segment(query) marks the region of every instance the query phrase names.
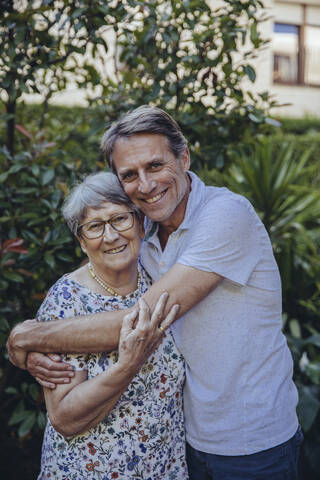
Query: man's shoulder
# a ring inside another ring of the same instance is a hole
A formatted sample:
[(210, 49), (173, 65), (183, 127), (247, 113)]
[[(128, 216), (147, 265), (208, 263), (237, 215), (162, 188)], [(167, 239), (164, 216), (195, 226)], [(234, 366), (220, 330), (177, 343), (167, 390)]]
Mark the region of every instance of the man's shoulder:
[(197, 213), (205, 215), (210, 214), (216, 216), (223, 216), (227, 214), (233, 216), (238, 214), (242, 211), (244, 212), (255, 213), (250, 201), (245, 197), (232, 191), (225, 187), (206, 186), (205, 185), (203, 192), (201, 211)]

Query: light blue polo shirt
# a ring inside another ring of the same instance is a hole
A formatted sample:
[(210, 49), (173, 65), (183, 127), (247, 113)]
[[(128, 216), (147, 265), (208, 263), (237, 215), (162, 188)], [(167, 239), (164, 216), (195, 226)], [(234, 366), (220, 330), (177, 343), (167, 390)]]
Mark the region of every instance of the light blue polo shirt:
[(158, 224), (147, 221), (146, 235), (141, 254), (143, 264), (155, 282), (176, 263), (221, 275), (225, 278), (209, 295), (173, 324), (172, 331), (176, 342), (186, 361), (186, 382), (184, 392), (184, 410), (187, 441), (196, 449), (209, 453), (225, 455), (246, 455), (267, 449), (283, 443), (293, 436), (298, 426), (296, 411), (298, 397), (296, 388), (292, 380), (293, 366), (292, 358), (282, 331), (281, 308), (281, 281), (268, 235), (262, 223), (248, 200), (223, 188), (205, 186), (195, 174), (189, 172), (192, 183), (184, 220), (176, 231), (169, 236), (166, 248), (162, 251), (157, 234)]

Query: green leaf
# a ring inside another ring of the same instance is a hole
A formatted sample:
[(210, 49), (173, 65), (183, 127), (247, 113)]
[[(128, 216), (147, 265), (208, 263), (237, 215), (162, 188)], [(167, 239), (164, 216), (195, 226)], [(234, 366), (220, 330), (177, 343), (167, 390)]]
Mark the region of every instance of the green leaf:
[(47, 169), (43, 174), (41, 180), (42, 185), (46, 185), (50, 182), (51, 182), (55, 175), (55, 174), (54, 170), (50, 169)]
[(33, 411), (27, 411), (27, 414), (25, 419), (20, 426), (18, 430), (18, 434), (20, 438), (23, 437), (29, 433), (36, 422), (36, 413)]
[(14, 387), (9, 387), (5, 389), (5, 393), (10, 394), (17, 394), (18, 392), (16, 388)]
[(314, 394), (310, 386), (299, 386), (299, 403), (297, 409), (298, 414), (303, 430), (307, 432), (313, 424), (316, 418), (320, 408), (320, 402)]
[(291, 319), (289, 323), (290, 330), (292, 335), (297, 338), (301, 338), (301, 329), (298, 320), (294, 319)]
[(35, 164), (33, 164), (31, 165), (31, 169), (32, 173), (36, 176), (39, 176), (40, 173), (40, 169), (39, 165)]
[(37, 401), (40, 391), (40, 387), (34, 383), (30, 385), (29, 389), (29, 393), (33, 400), (36, 401)]
[(8, 272), (4, 271), (3, 274), (4, 277), (9, 280), (14, 282), (21, 283), (24, 281), (23, 277), (19, 274), (15, 272)]
[(46, 253), (44, 257), (46, 263), (53, 269), (55, 269), (56, 265), (54, 257), (50, 254), (48, 253)]
[(8, 424), (9, 426), (14, 425), (21, 422), (21, 421), (25, 419), (27, 414), (25, 413), (27, 412), (24, 407), (24, 405), (22, 401), (20, 401), (17, 406), (10, 418), (8, 422)]
[(256, 79), (256, 75), (255, 71), (250, 65), (246, 65), (245, 67), (244, 65), (244, 71), (249, 78), (251, 82), (254, 82)]
[(306, 364), (305, 370), (308, 377), (309, 377), (313, 384), (318, 385), (320, 385), (320, 362), (309, 362), (307, 366)]
[(46, 425), (46, 418), (45, 414), (41, 411), (40, 411), (37, 418), (37, 423), (40, 429), (43, 431)]
[(5, 172), (1, 174), (0, 175), (0, 183), (2, 183), (6, 181), (9, 175), (9, 172)]
[(57, 253), (56, 256), (59, 260), (61, 260), (65, 262), (71, 263), (73, 260), (73, 258), (69, 255), (62, 253)]

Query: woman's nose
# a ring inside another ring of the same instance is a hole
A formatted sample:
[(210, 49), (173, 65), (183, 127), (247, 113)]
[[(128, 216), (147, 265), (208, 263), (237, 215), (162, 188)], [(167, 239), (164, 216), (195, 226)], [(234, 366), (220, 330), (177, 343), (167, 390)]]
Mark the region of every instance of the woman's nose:
[(111, 243), (118, 239), (119, 237), (119, 233), (115, 230), (114, 230), (110, 224), (106, 223), (105, 226), (105, 228), (103, 238), (107, 243)]

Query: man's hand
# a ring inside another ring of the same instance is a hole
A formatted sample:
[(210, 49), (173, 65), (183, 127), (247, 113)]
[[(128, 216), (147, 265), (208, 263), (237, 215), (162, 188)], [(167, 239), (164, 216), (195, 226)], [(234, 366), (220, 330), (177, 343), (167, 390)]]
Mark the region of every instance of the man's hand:
[(31, 375), (35, 377), (39, 384), (46, 388), (53, 389), (55, 388), (57, 384), (63, 384), (70, 383), (71, 379), (75, 375), (72, 366), (61, 361), (61, 357), (56, 354), (45, 354), (34, 352), (29, 352), (27, 359), (27, 369)]
[(34, 320), (27, 320), (26, 322), (20, 323), (14, 327), (10, 334), (6, 344), (10, 361), (17, 367), (22, 369), (26, 369), (27, 352), (22, 349), (19, 343), (19, 339), (22, 338), (25, 330), (29, 330), (30, 325), (32, 325), (37, 322)]

